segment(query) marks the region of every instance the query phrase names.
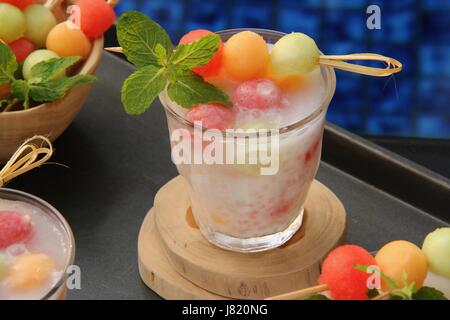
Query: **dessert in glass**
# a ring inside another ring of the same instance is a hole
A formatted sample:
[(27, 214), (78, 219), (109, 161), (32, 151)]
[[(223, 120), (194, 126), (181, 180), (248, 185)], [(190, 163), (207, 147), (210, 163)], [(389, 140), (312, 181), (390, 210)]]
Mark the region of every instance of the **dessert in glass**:
[(0, 300), (54, 300), (65, 299), (67, 290), (66, 284), (68, 267), (73, 264), (75, 248), (73, 235), (67, 222), (57, 210), (44, 201), (29, 194), (11, 189), (0, 189)]
[[(189, 109), (183, 108), (170, 99), (166, 90), (160, 94), (160, 99), (165, 108), (172, 145), (172, 158), (174, 158), (174, 149), (182, 138), (191, 137), (191, 151), (195, 153), (195, 143), (202, 145), (203, 152), (214, 141), (225, 150), (234, 149), (234, 163), (225, 158), (228, 153), (224, 151), (221, 156), (224, 161), (212, 163), (200, 162), (185, 163), (174, 161), (180, 174), (184, 177), (189, 186), (193, 214), (201, 232), (208, 241), (224, 249), (240, 252), (257, 252), (276, 248), (290, 239), (301, 226), (307, 194), (319, 166), (326, 111), (334, 93), (336, 81), (332, 67), (317, 66), (303, 75), (275, 74), (272, 69), (274, 44), (286, 35), (280, 32), (258, 29), (234, 29), (219, 32), (223, 43), (208, 65), (192, 69), (207, 81), (227, 93), (233, 102), (232, 108), (213, 103), (202, 104)], [(200, 29), (185, 36), (180, 43), (192, 41), (199, 37)], [(263, 154), (269, 155), (270, 161), (263, 162)], [(245, 158), (244, 164), (238, 160), (239, 155)], [(207, 131), (210, 138), (204, 138)], [(239, 144), (244, 144), (244, 148), (239, 148)]]

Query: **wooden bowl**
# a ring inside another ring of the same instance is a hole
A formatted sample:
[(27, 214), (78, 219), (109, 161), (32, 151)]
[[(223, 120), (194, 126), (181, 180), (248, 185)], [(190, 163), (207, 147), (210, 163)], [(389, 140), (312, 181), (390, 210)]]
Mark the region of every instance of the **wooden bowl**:
[[(26, 139), (36, 135), (46, 135), (52, 142), (62, 134), (72, 122), (81, 109), (90, 91), (92, 84), (84, 84), (77, 86), (70, 90), (66, 96), (62, 99), (51, 103), (45, 103), (27, 110), (4, 112), (0, 113), (0, 163), (6, 162), (14, 152)], [(97, 66), (101, 60), (104, 43), (104, 37), (94, 40), (91, 54), (81, 67), (79, 74), (95, 74)], [(62, 2), (60, 7), (58, 7), (53, 10), (58, 20), (63, 21), (65, 17), (62, 14), (65, 10), (66, 3)]]

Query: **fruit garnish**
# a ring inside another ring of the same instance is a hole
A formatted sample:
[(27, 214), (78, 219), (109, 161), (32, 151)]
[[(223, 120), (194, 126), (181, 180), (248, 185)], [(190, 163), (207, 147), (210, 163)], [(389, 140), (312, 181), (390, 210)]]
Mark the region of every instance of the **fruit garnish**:
[(372, 255), (365, 249), (356, 245), (344, 245), (337, 248), (330, 252), (324, 261), (322, 267), (322, 273), (319, 279), (319, 283), (328, 285), (332, 299), (345, 300), (368, 300), (367, 294), (368, 290), (367, 280), (371, 275), (364, 271), (354, 268), (354, 265), (359, 265), (376, 266), (377, 264)]
[[(397, 283), (401, 284), (404, 280), (404, 274), (408, 274), (408, 284), (414, 283), (417, 290), (421, 288), (428, 271), (428, 266), (426, 258), (423, 252), (414, 244), (410, 242), (402, 240), (398, 240), (386, 244), (376, 254), (375, 259), (384, 275), (392, 279)], [(390, 291), (390, 285), (386, 279), (382, 279), (382, 287), (383, 291)]]
[(17, 62), (20, 63), (24, 62), (25, 59), (35, 50), (35, 46), (32, 42), (25, 38), (21, 38), (19, 39), (14, 41), (10, 43), (9, 42), (9, 46), (13, 52), (16, 57)]
[(227, 94), (205, 81), (191, 70), (209, 63), (219, 48), (220, 38), (217, 34), (206, 35), (191, 43), (178, 45), (174, 50), (173, 45), (166, 31), (158, 24), (143, 14), (135, 11), (128, 11), (119, 18), (117, 29), (117, 36), (124, 53), (129, 61), (133, 63), (138, 69), (123, 83), (121, 99), (127, 113), (136, 115), (144, 113), (151, 105), (154, 99), (166, 88), (169, 98), (186, 109), (200, 104), (217, 103), (227, 106), (233, 106)]
[(236, 107), (252, 109), (266, 109), (274, 107), (280, 107), (282, 100), (282, 93), (275, 83), (267, 79), (257, 79), (255, 80), (251, 80), (241, 83), (235, 90), (232, 96), (233, 103)]
[(7, 84), (11, 84), (11, 91), (14, 97), (11, 103), (21, 102), (25, 109), (29, 108), (31, 100), (38, 102), (51, 102), (63, 98), (72, 87), (80, 84), (93, 82), (96, 78), (91, 75), (82, 75), (78, 74), (74, 76), (58, 79), (62, 72), (77, 62), (81, 58), (77, 57), (51, 58), (50, 60), (42, 61), (32, 66), (29, 72), (28, 79), (16, 79), (15, 74), (18, 68), (17, 60), (12, 51), (7, 45), (0, 43), (0, 85)]
[(89, 39), (81, 30), (77, 28), (68, 21), (65, 21), (58, 24), (53, 28), (49, 31), (46, 41), (46, 45), (47, 49), (53, 51), (62, 57), (78, 56), (82, 58), (82, 59), (86, 59), (90, 54), (92, 47), (91, 41)]
[(239, 82), (231, 78), (231, 77), (227, 72), (224, 67), (222, 62), (222, 65), (217, 75), (209, 76), (204, 78), (205, 81), (227, 92), (233, 91), (237, 86)]
[(426, 257), (429, 264), (430, 270), (434, 273), (444, 276), (450, 279), (450, 228), (439, 228), (427, 235), (422, 246), (422, 250)]
[(45, 49), (41, 49), (33, 52), (26, 58), (23, 65), (22, 72), (24, 79), (29, 80), (31, 77), (31, 71), (34, 66), (41, 62), (49, 60), (55, 58), (59, 58), (59, 56), (54, 52), (50, 50)]
[(78, 8), (77, 17), (72, 20), (72, 22), (76, 23), (79, 21), (81, 30), (85, 33), (84, 34), (90, 38), (98, 38), (114, 24), (116, 16), (113, 8), (109, 5), (107, 1), (101, 0), (77, 0), (75, 4)]
[(270, 56), (270, 71), (275, 74), (286, 75), (301, 75), (309, 72), (315, 69), (319, 64), (319, 60), (320, 52), (314, 40), (308, 36), (302, 33), (290, 33), (292, 34), (285, 35), (274, 44)]
[(223, 59), (224, 67), (231, 76), (242, 81), (249, 80), (262, 77), (268, 65), (269, 59), (269, 53), (267, 45), (264, 39), (256, 33), (251, 31), (244, 31), (233, 35), (229, 38), (224, 47), (224, 55)]
[(57, 21), (51, 10), (44, 6), (39, 4), (34, 4), (29, 6), (24, 10), (24, 14), (26, 19), (27, 29), (25, 33), (25, 37), (34, 43), (34, 45), (38, 48), (44, 47), (46, 44), (46, 40), (47, 36), (50, 31), (57, 23)]
[(19, 8), (19, 9), (23, 9), (32, 4), (36, 3), (36, 0), (0, 0), (0, 3), (7, 3), (15, 6)]
[(269, 79), (273, 81), (281, 90), (288, 92), (294, 92), (301, 89), (307, 82), (305, 77), (300, 75), (285, 75), (277, 74), (273, 73), (270, 69), (270, 67), (268, 67), (266, 73), (264, 77)]
[(0, 211), (0, 249), (6, 248), (13, 244), (27, 240), (30, 236), (32, 232), (32, 227), (31, 220), (28, 216), (24, 216), (16, 212), (6, 211)]
[(14, 6), (10, 4), (6, 3), (0, 3), (0, 19), (1, 23), (0, 34), (0, 38), (7, 43), (11, 42), (20, 38), (23, 36), (26, 30), (26, 20), (24, 15), (21, 10)]
[(201, 104), (194, 107), (189, 110), (186, 115), (186, 119), (192, 122), (196, 121), (200, 121), (203, 127), (210, 129), (215, 129), (224, 130), (228, 128), (231, 128), (235, 120), (235, 112), (233, 109), (227, 108), (219, 104), (210, 103), (206, 104)]
[[(203, 77), (209, 77), (217, 75), (219, 72), (222, 64), (223, 50), (223, 44), (222, 40), (219, 40), (219, 47), (215, 54), (207, 64), (203, 66), (191, 68), (193, 69), (191, 70)], [(207, 30), (203, 30), (193, 30), (186, 34), (180, 39), (179, 44), (186, 44), (191, 43), (197, 40), (206, 35), (215, 34), (212, 32)]]
[(55, 265), (52, 259), (48, 256), (44, 254), (27, 254), (19, 257), (17, 260), (11, 267), (5, 280), (6, 284), (15, 290), (25, 290), (35, 288), (41, 285), (49, 279), (50, 275), (55, 269)]

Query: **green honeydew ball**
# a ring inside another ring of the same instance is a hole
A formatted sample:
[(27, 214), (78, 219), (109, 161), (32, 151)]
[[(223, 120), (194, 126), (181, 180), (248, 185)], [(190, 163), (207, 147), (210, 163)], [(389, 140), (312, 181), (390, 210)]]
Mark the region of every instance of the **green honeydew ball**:
[(320, 54), (320, 52), (314, 40), (310, 37), (302, 33), (292, 33), (284, 36), (276, 42), (272, 48), (270, 64), (271, 71), (276, 74), (289, 75), (301, 75), (309, 72), (313, 70), (317, 67)]
[[(59, 57), (55, 52), (48, 50), (44, 49), (40, 49), (33, 52), (28, 56), (24, 62), (23, 67), (22, 74), (23, 72), (24, 79), (29, 80), (31, 77), (31, 69), (37, 64), (43, 61), (45, 61), (49, 60), (53, 58), (59, 58)], [(62, 78), (65, 74), (65, 73), (55, 78), (59, 79)]]
[(444, 276), (450, 279), (450, 228), (439, 228), (427, 235), (425, 239), (423, 244), (422, 249), (428, 261), (430, 269), (433, 273)]

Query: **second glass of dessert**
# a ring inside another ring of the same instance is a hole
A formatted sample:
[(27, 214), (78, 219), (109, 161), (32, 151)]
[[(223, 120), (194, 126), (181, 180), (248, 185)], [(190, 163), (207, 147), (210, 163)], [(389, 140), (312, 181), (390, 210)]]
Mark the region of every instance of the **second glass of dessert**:
[[(166, 90), (159, 95), (166, 111), (172, 144), (172, 157), (180, 173), (188, 182), (194, 217), (202, 233), (208, 241), (222, 248), (239, 252), (258, 252), (278, 247), (290, 239), (302, 224), (305, 200), (320, 163), (321, 146), (326, 112), (335, 90), (335, 75), (332, 68), (315, 66), (302, 75), (297, 74), (295, 68), (309, 68), (305, 61), (300, 61), (298, 66), (283, 65), (283, 56), (290, 55), (289, 37), (304, 37), (303, 41), (308, 45), (315, 46), (314, 41), (302, 34), (292, 34), (286, 37), (284, 33), (257, 29), (246, 30), (237, 29), (220, 32), (221, 40), (218, 51), (208, 64), (192, 69), (206, 81), (227, 93), (232, 102), (232, 107), (214, 103), (201, 104), (186, 110), (170, 99)], [(203, 30), (195, 30), (184, 36), (179, 43), (191, 43), (211, 32)], [(175, 151), (183, 139), (184, 147), (182, 152)]]
[(75, 248), (73, 236), (70, 228), (66, 221), (58, 211), (42, 200), (23, 192), (10, 189), (0, 189), (0, 300), (37, 300), (46, 299), (53, 300), (65, 299), (67, 290), (66, 282), (68, 267), (73, 264)]

